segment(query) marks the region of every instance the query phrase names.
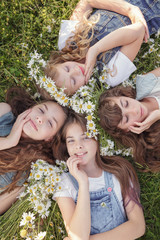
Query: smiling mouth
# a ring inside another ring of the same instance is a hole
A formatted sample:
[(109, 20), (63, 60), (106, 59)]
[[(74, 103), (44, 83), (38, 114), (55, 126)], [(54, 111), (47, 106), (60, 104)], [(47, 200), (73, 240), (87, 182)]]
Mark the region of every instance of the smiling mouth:
[(78, 158), (82, 158), (88, 153), (86, 152), (82, 153), (77, 153), (75, 154)]
[(35, 124), (32, 120), (29, 120), (30, 123), (33, 128), (37, 131), (38, 131), (38, 130)]

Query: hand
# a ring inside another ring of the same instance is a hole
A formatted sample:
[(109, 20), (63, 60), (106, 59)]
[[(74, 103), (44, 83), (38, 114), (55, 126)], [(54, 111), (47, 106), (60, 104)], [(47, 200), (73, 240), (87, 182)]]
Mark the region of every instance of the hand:
[(22, 134), (23, 127), (26, 122), (29, 121), (30, 117), (28, 117), (28, 115), (31, 111), (31, 109), (29, 109), (25, 111), (18, 116), (14, 124), (10, 133), (7, 137), (8, 142), (9, 140), (10, 146), (11, 147), (13, 147), (17, 145), (19, 141)]
[(145, 32), (144, 41), (147, 42), (149, 38), (149, 32), (147, 24), (145, 19), (141, 11), (138, 7), (134, 6), (135, 7), (131, 8), (129, 13), (128, 16), (130, 19), (132, 23), (132, 24), (140, 21), (141, 22), (144, 24), (145, 28)]
[(70, 157), (69, 157), (67, 161), (67, 165), (69, 169), (69, 171), (78, 182), (79, 184), (88, 181), (88, 177), (86, 173), (81, 169), (79, 167), (79, 163), (81, 162), (81, 158), (79, 158), (74, 155)]
[(142, 123), (138, 122), (133, 123), (137, 125), (138, 126), (131, 126), (130, 125), (129, 130), (134, 133), (139, 134), (146, 130), (147, 129), (149, 129), (152, 124), (156, 122), (156, 121), (160, 119), (160, 110), (154, 110), (156, 111), (152, 111), (150, 115), (142, 122), (140, 122)]
[(96, 63), (96, 59), (98, 54), (97, 49), (94, 44), (92, 47), (90, 47), (88, 51), (86, 56), (85, 67), (85, 71), (84, 76), (85, 74), (85, 80), (87, 84), (89, 82), (87, 81), (91, 78), (90, 77), (92, 74), (93, 69)]

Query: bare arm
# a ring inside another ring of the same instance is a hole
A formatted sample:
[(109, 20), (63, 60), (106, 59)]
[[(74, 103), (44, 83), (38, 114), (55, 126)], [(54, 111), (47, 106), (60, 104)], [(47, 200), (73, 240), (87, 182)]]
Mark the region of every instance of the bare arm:
[(22, 191), (24, 191), (25, 188), (23, 187), (16, 187), (14, 190), (9, 193), (7, 192), (1, 194), (0, 197), (0, 214), (2, 214), (9, 209), (12, 205), (17, 199), (17, 198)]
[(145, 222), (143, 212), (141, 208), (136, 204), (135, 204), (131, 201), (126, 208), (127, 218), (128, 216), (128, 221), (111, 230), (107, 232), (102, 233), (90, 236), (90, 240), (131, 240), (136, 239), (145, 234)]
[(87, 240), (89, 239), (91, 223), (90, 202), (89, 185), (88, 178), (85, 172), (84, 171), (79, 169), (78, 165), (80, 161), (81, 160), (74, 156), (72, 156), (67, 160), (67, 164), (70, 172), (75, 178), (78, 181), (79, 185), (79, 189), (78, 193), (77, 204), (75, 205), (74, 201), (72, 198), (66, 197), (61, 197), (56, 199), (56, 202), (57, 201), (62, 214), (65, 225), (68, 235), (71, 240), (78, 240), (80, 239)]
[(133, 23), (141, 21), (144, 24), (145, 28), (145, 40), (146, 42), (149, 37), (149, 33), (148, 29), (147, 24), (140, 9), (138, 7), (131, 4), (123, 0), (80, 0), (77, 5), (71, 16), (70, 20), (77, 20), (81, 21), (82, 18), (84, 13), (89, 10), (92, 11), (94, 7), (95, 8), (100, 9), (104, 9), (118, 13), (122, 15), (124, 15), (130, 18), (131, 22)]
[(32, 109), (29, 109), (25, 111), (18, 116), (15, 123), (14, 124), (12, 129), (10, 133), (7, 137), (0, 137), (0, 150), (3, 150), (8, 149), (17, 145), (19, 141), (22, 134), (23, 125), (30, 119), (27, 117), (31, 110)]
[(124, 54), (132, 61), (133, 61), (137, 54), (142, 43), (144, 34), (144, 28), (143, 24), (139, 22), (140, 23), (131, 24), (131, 25), (120, 28), (112, 32), (103, 38), (91, 47), (90, 47), (86, 56), (85, 70), (86, 80), (86, 82), (89, 78), (92, 72), (94, 65), (95, 65), (97, 56), (101, 53), (111, 49), (118, 46), (124, 46), (119, 50)]

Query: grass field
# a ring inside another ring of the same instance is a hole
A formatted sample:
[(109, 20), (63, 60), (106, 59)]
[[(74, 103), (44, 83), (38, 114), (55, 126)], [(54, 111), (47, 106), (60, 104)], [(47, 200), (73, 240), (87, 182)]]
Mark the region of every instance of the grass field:
[[(0, 7), (0, 27), (1, 31), (0, 38), (0, 101), (4, 101), (6, 90), (12, 86), (21, 86), (29, 90), (31, 95), (35, 93), (35, 84), (28, 79), (28, 73), (27, 64), (29, 60), (29, 54), (35, 50), (42, 54), (46, 61), (49, 57), (51, 50), (57, 49), (57, 40), (61, 19), (68, 19), (78, 0), (1, 0)], [(146, 221), (146, 234), (139, 239), (152, 240), (160, 240), (160, 174), (146, 173), (137, 170), (141, 188), (141, 202), (144, 208), (144, 212)], [(151, 41), (147, 44), (143, 44), (141, 51), (135, 61), (135, 63), (138, 69), (134, 74), (147, 72), (160, 65), (160, 36), (152, 36)], [(63, 227), (61, 216), (55, 203), (53, 201), (51, 213), (48, 218), (42, 222), (38, 218), (40, 229), (48, 229), (46, 239), (62, 239), (65, 234)], [(15, 228), (14, 219), (12, 222), (14, 227), (11, 229), (12, 224), (8, 227), (7, 221), (10, 217), (10, 212), (1, 217), (0, 230), (0, 239), (12, 240), (15, 239), (21, 239), (19, 236), (19, 227)], [(17, 219), (21, 214), (16, 207), (16, 203), (13, 207), (12, 212), (15, 211)], [(11, 232), (9, 232), (14, 230), (14, 237), (12, 237)], [(23, 210), (25, 212), (25, 206)], [(6, 225), (3, 224), (6, 221)]]

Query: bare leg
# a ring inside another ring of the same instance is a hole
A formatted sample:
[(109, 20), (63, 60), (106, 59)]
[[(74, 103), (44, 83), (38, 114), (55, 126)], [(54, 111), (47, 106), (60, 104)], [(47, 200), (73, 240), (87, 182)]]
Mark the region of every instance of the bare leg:
[(17, 196), (26, 188), (23, 187), (17, 187), (12, 191), (10, 193), (6, 192), (0, 195), (0, 214), (2, 214), (10, 208), (13, 203), (17, 200)]

